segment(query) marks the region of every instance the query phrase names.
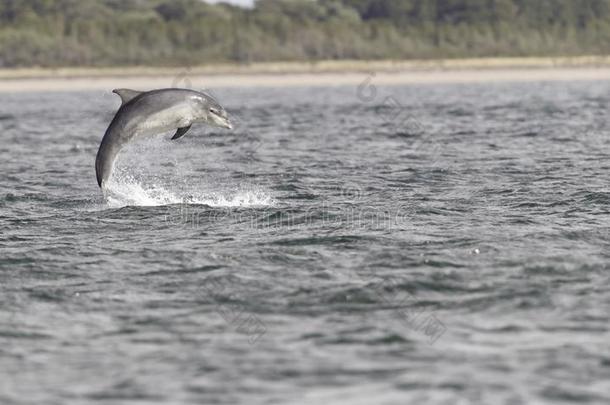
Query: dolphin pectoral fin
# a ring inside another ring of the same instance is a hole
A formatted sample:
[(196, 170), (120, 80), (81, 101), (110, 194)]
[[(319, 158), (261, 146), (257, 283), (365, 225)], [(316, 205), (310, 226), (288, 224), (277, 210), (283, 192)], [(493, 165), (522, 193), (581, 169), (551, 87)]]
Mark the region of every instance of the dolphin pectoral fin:
[(191, 125), (190, 125), (186, 127), (179, 128), (171, 139), (174, 140), (178, 139), (185, 135), (191, 127)]
[(143, 93), (143, 92), (138, 91), (129, 89), (114, 89), (112, 92), (116, 94), (120, 97), (122, 101), (122, 105), (126, 104), (134, 98)]

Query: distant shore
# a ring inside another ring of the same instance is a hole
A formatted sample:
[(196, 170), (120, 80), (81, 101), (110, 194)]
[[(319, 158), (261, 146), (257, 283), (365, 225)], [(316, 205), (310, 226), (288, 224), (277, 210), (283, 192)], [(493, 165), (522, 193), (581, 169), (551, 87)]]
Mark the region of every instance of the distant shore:
[(43, 68), (0, 69), (0, 92), (103, 90), (121, 87), (128, 87), (144, 89), (162, 87), (191, 87), (195, 88), (214, 87), (285, 86), (314, 85), (326, 86), (335, 85), (357, 85), (373, 74), (375, 83), (380, 85), (408, 84), (551, 81), (610, 80), (610, 56), (587, 56), (566, 58), (500, 58), (400, 61), (327, 61), (311, 63), (295, 62), (275, 63), (260, 63), (245, 65), (220, 64), (203, 66), (162, 68), (156, 67), (74, 68), (47, 69)]

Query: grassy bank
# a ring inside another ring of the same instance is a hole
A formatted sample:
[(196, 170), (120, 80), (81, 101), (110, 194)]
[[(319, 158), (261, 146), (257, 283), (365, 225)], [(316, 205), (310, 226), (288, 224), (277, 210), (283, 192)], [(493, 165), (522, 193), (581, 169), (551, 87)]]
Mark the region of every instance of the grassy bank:
[(10, 0), (0, 2), (0, 66), (8, 68), (41, 66), (46, 67), (172, 66), (199, 65), (207, 63), (251, 63), (284, 61), (365, 60), (398, 59), (402, 60), (455, 58), (555, 56), (567, 55), (610, 54), (610, 0), (258, 0), (253, 8), (246, 9), (223, 4), (211, 4), (198, 0)]

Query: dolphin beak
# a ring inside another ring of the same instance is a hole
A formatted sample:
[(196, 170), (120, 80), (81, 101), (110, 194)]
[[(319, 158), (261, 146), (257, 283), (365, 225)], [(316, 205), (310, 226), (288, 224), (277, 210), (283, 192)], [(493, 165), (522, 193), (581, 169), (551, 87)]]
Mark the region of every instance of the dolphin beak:
[(217, 127), (229, 129), (229, 130), (233, 129), (233, 125), (232, 125), (228, 116), (224, 116), (217, 114), (213, 114), (207, 118), (207, 122), (212, 125)]

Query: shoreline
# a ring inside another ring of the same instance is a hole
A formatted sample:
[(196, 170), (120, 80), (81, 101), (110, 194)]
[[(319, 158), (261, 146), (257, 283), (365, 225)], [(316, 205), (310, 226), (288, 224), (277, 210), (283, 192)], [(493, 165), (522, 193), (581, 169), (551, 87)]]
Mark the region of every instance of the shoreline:
[(190, 67), (159, 68), (155, 67), (71, 68), (45, 69), (41, 68), (13, 69), (0, 69), (0, 92), (107, 90), (123, 87), (141, 88), (182, 87), (204, 88), (223, 87), (262, 87), (358, 85), (369, 77), (374, 77), (375, 83), (381, 85), (456, 83), (559, 81), (610, 80), (610, 57), (589, 56), (574, 58), (503, 58), (414, 61), (328, 61), (312, 63), (291, 62), (281, 63), (264, 63), (245, 65), (211, 65)]

